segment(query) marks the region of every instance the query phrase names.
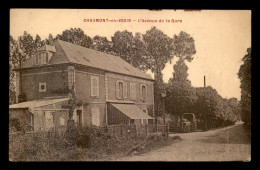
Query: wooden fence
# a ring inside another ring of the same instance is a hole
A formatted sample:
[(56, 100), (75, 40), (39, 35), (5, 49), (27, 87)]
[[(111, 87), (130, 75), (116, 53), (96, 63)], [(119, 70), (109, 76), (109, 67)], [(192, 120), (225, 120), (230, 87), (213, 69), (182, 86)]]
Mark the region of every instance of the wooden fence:
[(129, 125), (120, 124), (118, 125), (110, 125), (106, 127), (107, 131), (107, 133), (111, 136), (130, 137), (145, 137), (151, 134), (160, 134), (168, 136), (169, 134), (169, 128), (168, 124), (164, 125), (153, 124), (151, 125), (135, 125), (137, 124)]
[(59, 137), (63, 137), (65, 132), (63, 131), (49, 131), (47, 132), (28, 132), (27, 131), (26, 136), (31, 137), (41, 137), (46, 138)]
[[(153, 124), (149, 125), (135, 125), (137, 124), (130, 125), (121, 124), (117, 125), (110, 125), (103, 127), (99, 127), (101, 128), (103, 133), (106, 133), (113, 137), (122, 137), (129, 138), (146, 137), (149, 135), (154, 134), (158, 134), (168, 136), (169, 134), (169, 126), (168, 124), (164, 125)], [(65, 131), (51, 131), (47, 132), (28, 132), (27, 131), (26, 136), (30, 138), (36, 137), (47, 138), (61, 137), (64, 137)]]

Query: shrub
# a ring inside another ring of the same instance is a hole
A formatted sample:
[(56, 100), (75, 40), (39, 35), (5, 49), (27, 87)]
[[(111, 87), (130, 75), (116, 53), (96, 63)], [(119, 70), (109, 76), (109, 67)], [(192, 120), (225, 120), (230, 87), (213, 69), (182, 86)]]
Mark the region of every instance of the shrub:
[(167, 144), (167, 138), (160, 135), (152, 135), (146, 138), (131, 138), (116, 136), (111, 137), (107, 132), (105, 128), (98, 127), (94, 126), (77, 126), (76, 145), (71, 145), (71, 142), (67, 140), (63, 137), (50, 137), (42, 135), (37, 135), (37, 133), (33, 136), (28, 136), (28, 134), (18, 133), (14, 134), (10, 134), (10, 140), (13, 142), (10, 142), (10, 161), (55, 161), (88, 160), (102, 160), (111, 159), (115, 157), (119, 157), (124, 155), (129, 149), (137, 147), (138, 152), (146, 148), (152, 149), (156, 146), (159, 146)]
[(71, 146), (69, 142), (68, 142), (62, 138), (56, 137), (48, 137), (40, 135), (30, 136), (26, 134), (21, 133), (17, 132), (19, 133), (9, 135), (9, 160), (12, 161), (47, 161), (68, 160), (77, 160), (78, 156), (77, 151), (75, 146)]

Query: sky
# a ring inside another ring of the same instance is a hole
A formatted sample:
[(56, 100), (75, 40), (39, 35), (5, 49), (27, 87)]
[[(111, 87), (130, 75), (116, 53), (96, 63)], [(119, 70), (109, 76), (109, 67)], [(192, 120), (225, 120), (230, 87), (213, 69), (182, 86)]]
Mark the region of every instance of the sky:
[[(117, 31), (122, 31), (127, 30), (133, 33), (139, 32), (143, 34), (154, 26), (162, 31), (171, 38), (174, 34), (178, 35), (180, 31), (185, 31), (194, 38), (195, 42), (196, 53), (191, 63), (187, 62), (188, 68), (188, 78), (194, 87), (203, 87), (203, 77), (206, 76), (206, 85), (215, 88), (222, 97), (227, 98), (237, 97), (240, 101), (241, 95), (240, 82), (237, 76), (244, 55), (246, 54), (247, 48), (251, 47), (251, 11), (247, 10), (209, 10), (195, 11), (173, 10), (152, 11), (150, 10), (105, 10), (83, 9), (11, 9), (10, 14), (10, 35), (15, 39), (22, 35), (25, 30), (35, 38), (37, 33), (43, 39), (47, 38), (50, 33), (54, 36), (61, 34), (64, 30), (72, 28), (81, 28), (86, 34), (92, 38), (96, 35), (104, 36), (111, 40), (111, 36)], [(173, 57), (172, 64), (167, 63), (163, 72), (163, 79), (166, 83), (172, 77), (173, 65), (178, 59)], [(87, 19), (108, 19), (108, 22), (87, 22)], [(131, 22), (112, 22), (113, 19), (131, 19)], [(157, 22), (137, 22), (142, 20), (157, 20)], [(148, 70), (147, 74), (152, 74)]]

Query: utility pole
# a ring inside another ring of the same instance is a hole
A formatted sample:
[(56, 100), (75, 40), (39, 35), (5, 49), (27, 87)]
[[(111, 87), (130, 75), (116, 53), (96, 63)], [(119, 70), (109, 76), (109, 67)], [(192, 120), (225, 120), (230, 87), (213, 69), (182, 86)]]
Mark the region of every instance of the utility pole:
[(206, 76), (204, 74), (204, 89), (206, 86)]

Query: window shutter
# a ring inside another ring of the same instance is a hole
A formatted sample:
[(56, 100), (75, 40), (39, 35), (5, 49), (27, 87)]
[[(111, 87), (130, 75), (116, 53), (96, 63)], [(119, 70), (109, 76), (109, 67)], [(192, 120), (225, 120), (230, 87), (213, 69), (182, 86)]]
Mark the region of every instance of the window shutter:
[(44, 64), (44, 58), (43, 53), (40, 53), (41, 58), (40, 56), (41, 60), (41, 62), (39, 63)]
[(41, 53), (39, 53), (38, 64), (42, 64)]
[(147, 93), (148, 89), (147, 91), (147, 86), (145, 86), (145, 100), (147, 100), (147, 95), (148, 91)]
[(142, 101), (143, 97), (142, 94), (143, 96), (142, 91), (142, 83), (140, 86), (140, 97)]
[(136, 99), (136, 88), (135, 83), (130, 83), (130, 98), (132, 99)]
[(36, 65), (38, 65), (38, 56), (39, 56), (37, 52), (36, 57)]
[(116, 97), (119, 98), (120, 98), (119, 95), (119, 82), (117, 81), (115, 82), (116, 86)]
[(94, 96), (94, 78), (95, 77), (91, 76), (91, 96)]
[(99, 77), (97, 76), (92, 75), (91, 78), (91, 96), (99, 96)]
[(48, 64), (48, 52), (46, 52), (46, 64)]
[(123, 82), (123, 98), (127, 98), (127, 83), (125, 82)]
[(130, 99), (133, 99), (133, 83), (130, 82)]
[(99, 96), (99, 76), (95, 76), (96, 80), (96, 96)]
[(136, 85), (137, 84), (133, 83), (133, 99), (136, 99)]

